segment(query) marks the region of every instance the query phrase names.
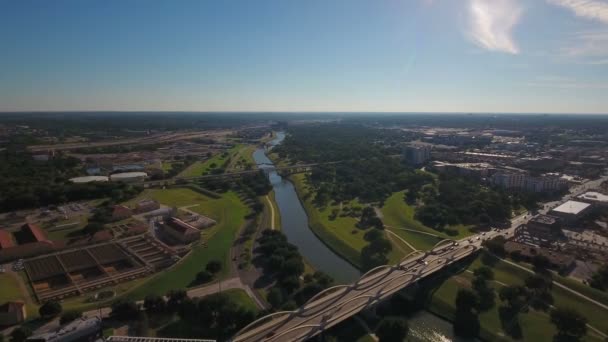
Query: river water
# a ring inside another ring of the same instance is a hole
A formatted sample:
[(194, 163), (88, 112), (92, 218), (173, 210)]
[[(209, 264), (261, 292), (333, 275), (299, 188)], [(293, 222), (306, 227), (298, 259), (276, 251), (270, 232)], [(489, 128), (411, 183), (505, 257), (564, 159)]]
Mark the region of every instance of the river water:
[[(259, 148), (254, 152), (253, 157), (259, 168), (266, 170), (275, 193), (275, 198), (280, 214), (282, 231), (286, 236), (289, 242), (297, 246), (301, 254), (313, 267), (330, 275), (339, 283), (345, 284), (353, 282), (359, 278), (360, 272), (349, 263), (336, 254), (317, 237), (308, 226), (308, 217), (292, 183), (278, 175), (271, 160), (267, 157), (265, 149)], [(451, 323), (425, 311), (421, 311), (409, 318), (410, 330), (407, 340), (425, 342), (444, 342), (453, 340)], [(271, 148), (281, 143), (285, 137), (284, 132), (278, 132), (276, 138), (269, 142)]]

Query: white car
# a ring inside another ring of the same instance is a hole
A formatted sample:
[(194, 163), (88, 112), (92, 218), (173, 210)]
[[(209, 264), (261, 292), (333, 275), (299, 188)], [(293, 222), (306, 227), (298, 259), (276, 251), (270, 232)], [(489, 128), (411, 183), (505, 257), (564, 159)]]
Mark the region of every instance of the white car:
[(476, 238), (476, 240), (480, 240), (481, 239), (478, 235)]

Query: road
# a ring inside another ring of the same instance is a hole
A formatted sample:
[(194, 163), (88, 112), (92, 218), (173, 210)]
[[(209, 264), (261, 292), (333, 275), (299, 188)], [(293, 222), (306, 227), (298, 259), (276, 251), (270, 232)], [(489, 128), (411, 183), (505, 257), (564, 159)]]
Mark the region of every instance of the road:
[(405, 287), (444, 268), (445, 267), (474, 253), (480, 249), (482, 241), (493, 237), (504, 232), (494, 231), (472, 236), (459, 241), (445, 240), (441, 242), (433, 249), (427, 252), (414, 252), (397, 265), (391, 265), (381, 266), (368, 272), (353, 284), (336, 286), (319, 293), (296, 311), (276, 313), (262, 318), (246, 327), (238, 333), (232, 342), (277, 341), (304, 341), (369, 307), (385, 299)]
[(187, 132), (165, 133), (156, 134), (144, 137), (120, 139), (115, 139), (93, 142), (82, 142), (59, 144), (36, 145), (28, 146), (28, 149), (33, 152), (43, 152), (51, 150), (71, 150), (81, 148), (102, 147), (107, 146), (130, 145), (139, 145), (165, 143), (183, 140), (189, 140), (201, 138), (219, 137), (234, 133), (230, 130), (208, 130), (210, 131)]

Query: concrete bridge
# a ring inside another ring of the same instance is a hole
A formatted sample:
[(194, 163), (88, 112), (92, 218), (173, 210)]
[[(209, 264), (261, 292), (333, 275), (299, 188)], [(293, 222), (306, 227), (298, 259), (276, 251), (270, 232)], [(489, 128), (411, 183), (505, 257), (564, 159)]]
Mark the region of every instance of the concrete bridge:
[(231, 341), (235, 342), (274, 341), (304, 341), (345, 320), (359, 312), (384, 300), (400, 290), (442, 269), (447, 266), (475, 253), (481, 248), (481, 244), (484, 239), (490, 239), (500, 233), (490, 232), (482, 236), (472, 236), (459, 241), (449, 240), (444, 240), (438, 243), (434, 248), (427, 252), (415, 251), (405, 257), (397, 265), (386, 265), (375, 268), (362, 275), (360, 279), (352, 284), (334, 286), (319, 293), (298, 309), (294, 311), (277, 312), (261, 318), (253, 322), (239, 331)]

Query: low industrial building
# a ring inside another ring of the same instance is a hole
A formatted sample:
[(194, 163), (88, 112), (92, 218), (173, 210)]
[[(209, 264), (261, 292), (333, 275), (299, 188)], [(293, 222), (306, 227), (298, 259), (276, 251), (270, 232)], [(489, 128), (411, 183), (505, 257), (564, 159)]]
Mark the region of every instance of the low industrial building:
[(12, 235), (11, 233), (1, 228), (0, 229), (0, 250), (10, 248), (14, 246), (15, 244), (13, 240)]
[(113, 174), (110, 176), (110, 180), (114, 182), (120, 182), (129, 183), (142, 182), (146, 179), (147, 175), (147, 173), (143, 172), (125, 172), (123, 173), (119, 173)]
[(121, 220), (129, 218), (133, 215), (133, 213), (131, 209), (123, 205), (116, 205), (113, 207), (112, 218), (114, 220)]
[(19, 324), (24, 322), (27, 316), (25, 305), (23, 301), (11, 301), (0, 305), (0, 326), (10, 326)]
[(570, 200), (555, 208), (550, 211), (550, 215), (562, 218), (567, 222), (572, 222), (578, 219), (588, 213), (592, 206), (588, 203)]
[(144, 213), (160, 209), (160, 205), (158, 201), (151, 199), (145, 199), (138, 202), (134, 210), (137, 213)]
[(536, 215), (530, 219), (526, 225), (527, 230), (531, 233), (537, 235), (548, 238), (556, 236), (561, 235), (561, 227), (559, 218), (547, 215)]
[(102, 320), (96, 316), (91, 318), (80, 318), (60, 327), (53, 331), (29, 337), (26, 341), (29, 342), (68, 342), (91, 341), (97, 341), (102, 340)]
[(70, 182), (79, 184), (95, 182), (108, 182), (109, 178), (105, 176), (97, 176), (93, 175), (91, 176), (87, 176), (71, 178)]
[(575, 264), (575, 259), (573, 256), (543, 248), (514, 241), (507, 241), (504, 246), (507, 253), (512, 254), (517, 253), (520, 257), (529, 262), (533, 261), (533, 258), (540, 255), (546, 257), (552, 267), (562, 272), (566, 272), (571, 269)]
[(608, 195), (603, 194), (598, 192), (587, 192), (583, 194), (578, 196), (577, 195), (577, 200), (581, 200), (580, 201), (594, 204), (598, 206), (608, 206)]
[(181, 243), (186, 244), (191, 243), (200, 239), (200, 230), (185, 222), (175, 217), (170, 217), (164, 221), (163, 227), (163, 231), (173, 239), (174, 239)]

